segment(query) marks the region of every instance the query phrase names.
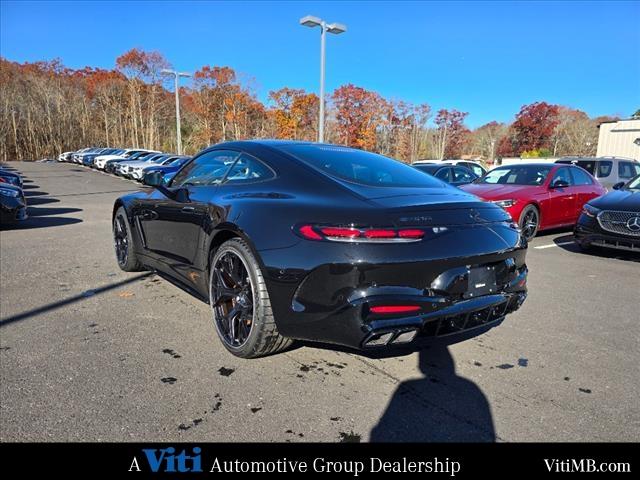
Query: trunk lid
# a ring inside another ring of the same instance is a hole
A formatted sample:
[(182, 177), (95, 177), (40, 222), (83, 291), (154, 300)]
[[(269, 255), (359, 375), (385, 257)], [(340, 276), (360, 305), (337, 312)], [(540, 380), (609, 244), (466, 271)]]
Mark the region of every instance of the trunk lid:
[(473, 195), (451, 186), (445, 186), (441, 188), (397, 188), (373, 187), (349, 184), (345, 186), (368, 204), (379, 208), (380, 216), (393, 219), (393, 223), (399, 226), (423, 226), (466, 225), (482, 223), (503, 222), (511, 221), (509, 214), (499, 207), (490, 203), (484, 202)]

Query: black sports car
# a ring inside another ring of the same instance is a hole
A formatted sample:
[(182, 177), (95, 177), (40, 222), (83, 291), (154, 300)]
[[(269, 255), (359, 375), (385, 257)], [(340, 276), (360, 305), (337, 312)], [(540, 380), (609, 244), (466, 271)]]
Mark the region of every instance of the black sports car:
[(27, 218), (27, 206), (23, 191), (22, 189), (16, 186), (4, 182), (0, 184), (0, 220), (3, 225), (16, 223), (16, 222), (24, 220)]
[(204, 150), (181, 168), (168, 185), (163, 185), (161, 171), (145, 175), (145, 183), (156, 188), (127, 195), (116, 200), (113, 211), (115, 249), (119, 266), (126, 271), (152, 268), (211, 303), (214, 324), (226, 349), (241, 357), (256, 357), (284, 349), (294, 338), (365, 348), (411, 342), (417, 334), (441, 336), (499, 323), (505, 315), (519, 308), (526, 296), (526, 242), (505, 211), (385, 156), (334, 145), (284, 141), (244, 141), (220, 144)]
[(587, 250), (593, 246), (597, 246), (630, 251), (640, 252), (640, 174), (625, 184), (621, 182), (613, 186), (614, 190), (590, 201), (584, 205), (574, 230), (574, 235), (577, 243), (583, 250)]

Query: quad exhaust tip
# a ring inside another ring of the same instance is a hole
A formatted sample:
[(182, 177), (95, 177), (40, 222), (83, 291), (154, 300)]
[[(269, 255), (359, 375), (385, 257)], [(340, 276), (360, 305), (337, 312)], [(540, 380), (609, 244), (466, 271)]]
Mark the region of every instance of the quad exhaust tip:
[(414, 340), (418, 332), (418, 329), (411, 329), (409, 330), (400, 330), (381, 333), (373, 333), (363, 343), (364, 347), (376, 347), (391, 344), (401, 344), (408, 343)]

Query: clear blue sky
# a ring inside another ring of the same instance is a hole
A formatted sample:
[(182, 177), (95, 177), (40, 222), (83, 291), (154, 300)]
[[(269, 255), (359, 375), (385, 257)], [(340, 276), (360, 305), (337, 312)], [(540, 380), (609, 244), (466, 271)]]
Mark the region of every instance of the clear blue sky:
[(470, 112), (467, 123), (474, 128), (490, 120), (509, 121), (523, 104), (543, 100), (582, 109), (592, 116), (617, 113), (626, 117), (640, 107), (640, 2), (589, 1), (547, 2), (384, 2), (303, 2), (159, 1), (125, 2), (89, 1), (57, 2), (1, 1), (0, 52), (7, 59), (20, 62), (59, 58), (69, 67), (95, 66), (112, 69), (116, 57), (132, 47), (161, 51), (177, 69), (192, 71), (204, 65), (228, 65), (252, 79), (260, 99), (265, 100), (269, 90), (287, 86), (317, 91), (319, 72), (319, 31), (298, 26), (298, 19), (308, 13), (348, 25), (348, 32), (340, 36), (330, 35), (327, 42), (327, 91), (349, 82), (378, 92), (386, 98), (429, 103), (433, 109), (452, 108)]

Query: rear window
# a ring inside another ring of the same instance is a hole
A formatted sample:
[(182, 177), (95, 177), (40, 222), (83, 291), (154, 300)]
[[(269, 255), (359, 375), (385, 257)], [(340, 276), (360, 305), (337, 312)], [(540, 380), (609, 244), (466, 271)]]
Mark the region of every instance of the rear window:
[(440, 167), (439, 165), (413, 165), (413, 167), (423, 172), (433, 175)]
[(329, 176), (358, 184), (370, 186), (442, 188), (442, 183), (408, 165), (384, 156), (360, 150), (337, 146), (326, 145), (292, 144), (279, 146), (280, 149), (292, 155), (313, 168), (320, 171)]

